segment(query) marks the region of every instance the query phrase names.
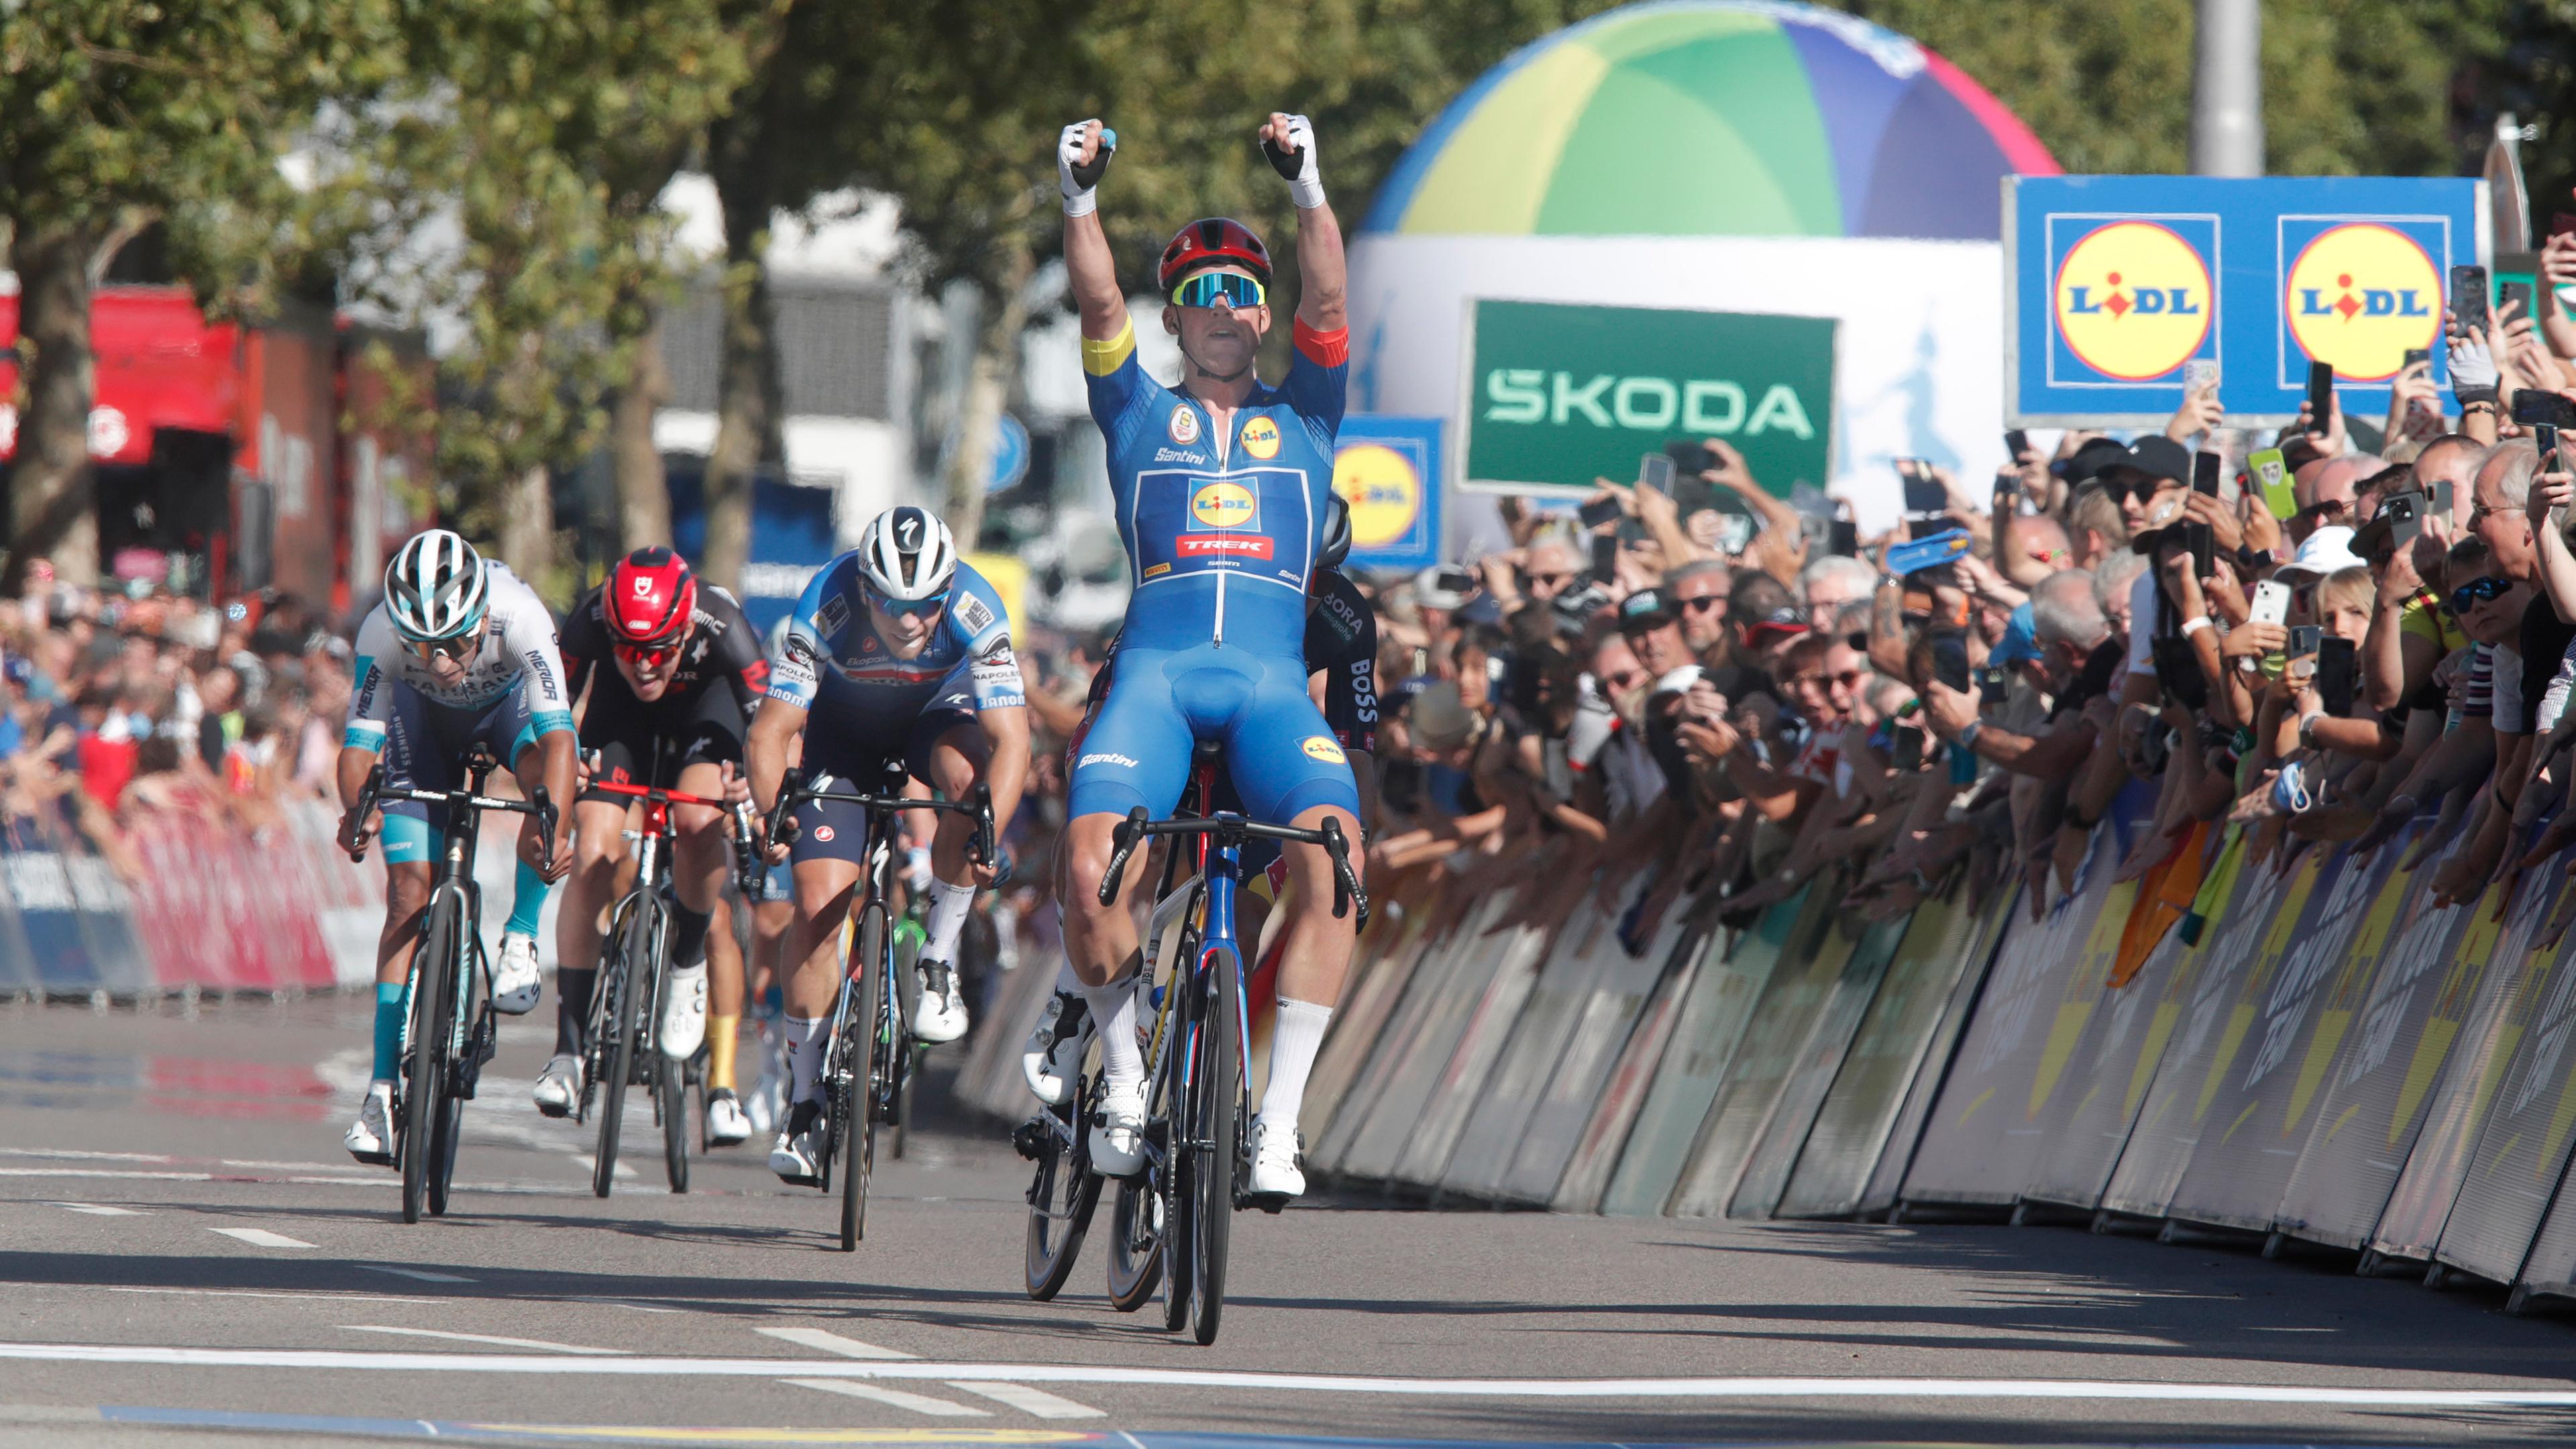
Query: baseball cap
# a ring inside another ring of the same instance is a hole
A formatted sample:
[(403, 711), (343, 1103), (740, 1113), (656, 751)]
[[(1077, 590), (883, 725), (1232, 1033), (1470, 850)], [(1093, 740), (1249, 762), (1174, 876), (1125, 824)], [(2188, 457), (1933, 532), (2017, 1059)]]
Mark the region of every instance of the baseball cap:
[(2355, 530), (2346, 526), (2337, 525), (2318, 528), (2300, 545), (2293, 559), (2276, 569), (2275, 576), (2298, 585), (2313, 584), (2327, 575), (2345, 568), (2365, 566), (2365, 561), (2351, 546)]
[(1793, 606), (1780, 606), (1744, 624), (1744, 630), (1747, 643), (1759, 643), (1764, 635), (1793, 635), (1806, 633), (1810, 626), (1804, 614)]
[(1435, 564), (1422, 570), (1414, 580), (1415, 595), (1418, 603), (1425, 607), (1454, 612), (1463, 606), (1475, 591), (1474, 575), (1456, 564)]
[(2086, 442), (2067, 458), (2051, 467), (2072, 486), (2092, 479), (2104, 469), (2126, 457), (2128, 449), (2115, 440), (2105, 437), (2097, 437)]
[(1674, 622), (1676, 615), (1660, 589), (1648, 588), (1631, 592), (1618, 605), (1618, 626), (1623, 633), (1664, 627)]
[(2138, 439), (2115, 458), (2108, 459), (2100, 466), (2106, 470), (2111, 467), (2127, 467), (2171, 482), (2188, 485), (2192, 475), (2191, 452), (2178, 442), (2159, 434), (2151, 434)]

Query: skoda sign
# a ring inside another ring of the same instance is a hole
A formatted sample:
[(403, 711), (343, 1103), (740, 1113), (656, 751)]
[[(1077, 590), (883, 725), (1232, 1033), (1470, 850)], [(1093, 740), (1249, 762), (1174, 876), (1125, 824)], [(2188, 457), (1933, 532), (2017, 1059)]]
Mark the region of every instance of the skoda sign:
[(1477, 299), (1470, 304), (1471, 357), (1461, 415), (1466, 424), (1464, 486), (1515, 491), (1589, 491), (1596, 477), (1633, 480), (1643, 453), (1660, 453), (1671, 440), (1723, 438), (1742, 452), (1756, 479), (1778, 494), (1803, 481), (1822, 488), (1828, 476), (1835, 324), (1832, 319)]

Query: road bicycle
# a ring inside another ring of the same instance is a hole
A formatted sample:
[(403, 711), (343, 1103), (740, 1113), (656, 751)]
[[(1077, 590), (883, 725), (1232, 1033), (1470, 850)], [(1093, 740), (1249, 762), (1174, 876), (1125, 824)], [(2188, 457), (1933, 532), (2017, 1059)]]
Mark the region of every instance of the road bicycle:
[[(1148, 1094), (1143, 1173), (1121, 1184), (1110, 1246), (1109, 1283), (1113, 1305), (1127, 1312), (1143, 1306), (1160, 1280), (1165, 1296), (1165, 1327), (1175, 1333), (1186, 1325), (1201, 1346), (1214, 1342), (1221, 1323), (1232, 1214), (1248, 1206), (1279, 1207), (1244, 1193), (1250, 1103), (1245, 1085), (1248, 1024), (1242, 951), (1237, 937), (1236, 897), (1245, 880), (1240, 851), (1248, 838), (1317, 845), (1328, 853), (1335, 873), (1333, 915), (1366, 923), (1367, 899), (1349, 863), (1347, 840), (1334, 818), (1311, 830), (1255, 822), (1238, 813), (1210, 811), (1220, 750), (1204, 743), (1196, 751), (1197, 814), (1156, 822), (1139, 806), (1113, 831), (1113, 855), (1099, 892), (1102, 905), (1114, 905), (1128, 860), (1138, 845), (1155, 836), (1195, 837), (1196, 876), (1187, 883), (1181, 938), (1169, 982), (1160, 989), (1146, 1054)], [(1180, 851), (1167, 862), (1155, 916), (1160, 926)], [(1085, 1099), (1097, 1101), (1096, 1069)]]
[(830, 788), (827, 774), (810, 783), (801, 768), (787, 771), (769, 820), (768, 840), (791, 845), (800, 831), (792, 812), (806, 801), (856, 804), (866, 812), (863, 894), (849, 917), (847, 963), (829, 1027), (821, 1080), (825, 1095), (825, 1140), (818, 1158), (817, 1190), (829, 1195), (837, 1166), (841, 1187), (840, 1251), (853, 1251), (864, 1235), (867, 1187), (875, 1156), (877, 1126), (904, 1122), (914, 1054), (899, 985), (892, 900), (902, 811), (921, 809), (966, 814), (976, 822), (968, 853), (978, 863), (994, 858), (994, 825), (989, 789), (980, 783), (966, 801), (905, 798), (901, 793), (907, 777), (902, 765), (888, 762), (877, 794)]
[[(372, 768), (343, 824), (341, 839), (346, 842), (383, 801), (408, 801), (444, 807), (444, 849), (410, 966), (402, 1062), (391, 1119), (403, 1181), (402, 1214), (406, 1224), (447, 1212), (463, 1103), (475, 1096), (481, 1067), (495, 1055), (497, 1036), (480, 921), (480, 889), (473, 874), (481, 815), (485, 810), (529, 814), (538, 822), (543, 853), (551, 856), (558, 816), (543, 786), (532, 787), (523, 801), (486, 795), (488, 776), (499, 764), (479, 741), (464, 758), (468, 784), (443, 792), (387, 785), (381, 760)], [(350, 852), (353, 860), (364, 860), (364, 847)]]
[(671, 872), (676, 840), (672, 806), (703, 806), (730, 813), (736, 883), (746, 900), (755, 898), (762, 875), (751, 805), (666, 789), (594, 780), (589, 789), (638, 800), (644, 809), (641, 829), (627, 833), (638, 843), (635, 883), (613, 911), (587, 1019), (580, 1120), (587, 1121), (593, 1102), (601, 1096), (592, 1190), (603, 1199), (612, 1192), (626, 1090), (637, 1083), (646, 1087), (663, 1133), (666, 1171), (672, 1192), (688, 1191), (688, 1094), (693, 1081), (703, 1090), (702, 1054), (675, 1061), (655, 1048), (663, 1001), (674, 965), (669, 956)]

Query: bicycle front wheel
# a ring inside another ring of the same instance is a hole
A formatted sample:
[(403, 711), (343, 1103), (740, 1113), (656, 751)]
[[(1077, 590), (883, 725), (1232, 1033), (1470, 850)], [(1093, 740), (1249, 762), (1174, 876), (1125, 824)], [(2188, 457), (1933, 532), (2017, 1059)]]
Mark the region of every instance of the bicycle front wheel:
[(841, 1079), (834, 1088), (848, 1103), (843, 1110), (840, 1250), (851, 1253), (864, 1237), (867, 1194), (874, 1153), (875, 1075), (882, 1067), (878, 1053), (888, 966), (889, 920), (883, 904), (872, 901), (863, 909), (854, 941), (861, 974), (842, 1026)]
[(604, 1021), (608, 1039), (602, 1044), (606, 1070), (599, 1084), (601, 1113), (594, 1157), (594, 1195), (605, 1199), (611, 1194), (622, 1125), (623, 1107), (638, 1040), (646, 1032), (649, 1007), (648, 974), (652, 969), (658, 902), (646, 895), (629, 911), (596, 987), (609, 995)]
[[(462, 1104), (466, 1094), (458, 1080), (459, 1074), (472, 1075), (481, 1064), (474, 1054), (478, 1047), (469, 1033), (459, 1031), (468, 1038), (462, 1055), (445, 1053), (441, 1093), (441, 1109), (433, 1120), (427, 1196), (428, 1214), (443, 1217), (448, 1210), (454, 1166), (461, 1135)], [(483, 997), (479, 955), (461, 939), (449, 975), (452, 1019), (460, 1024), (475, 1021), (475, 1009)]]
[(445, 1118), (447, 1044), (452, 1034), (452, 974), (461, 936), (460, 905), (453, 893), (441, 893), (433, 902), (412, 962), (413, 999), (410, 1005), (408, 1061), (401, 1123), (402, 1215), (405, 1223), (417, 1223), (426, 1207), (430, 1182), (439, 1157), (436, 1126)]
[(687, 1062), (674, 1060), (656, 1051), (659, 1064), (657, 1102), (663, 1131), (667, 1177), (672, 1191), (684, 1195), (689, 1189), (688, 1095)]
[(1193, 1102), (1193, 1138), (1182, 1158), (1186, 1183), (1184, 1208), (1189, 1214), (1190, 1275), (1187, 1296), (1195, 1342), (1205, 1346), (1215, 1341), (1221, 1319), (1237, 1173), (1244, 1045), (1241, 1029), (1239, 963), (1230, 945), (1207, 950), (1200, 987), (1202, 1004), (1199, 1068), (1188, 1088)]

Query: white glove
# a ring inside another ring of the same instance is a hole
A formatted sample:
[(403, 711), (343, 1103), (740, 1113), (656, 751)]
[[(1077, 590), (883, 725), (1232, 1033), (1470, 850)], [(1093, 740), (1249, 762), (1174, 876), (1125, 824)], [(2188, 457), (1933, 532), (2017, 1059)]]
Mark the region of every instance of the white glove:
[(1289, 115), (1287, 149), (1291, 156), (1284, 156), (1265, 143), (1264, 153), (1289, 183), (1294, 203), (1299, 209), (1315, 209), (1325, 205), (1325, 194), (1320, 180), (1317, 150), (1311, 121), (1305, 115)]
[[(1070, 218), (1092, 214), (1096, 207), (1096, 185), (1083, 185), (1075, 179), (1074, 168), (1080, 162), (1090, 127), (1096, 123), (1096, 118), (1066, 125), (1060, 134), (1058, 150), (1060, 189), (1064, 214)], [(1105, 148), (1109, 143), (1105, 132), (1102, 143)]]
[(2455, 394), (2482, 389), (2492, 393), (2498, 382), (2498, 368), (2490, 353), (2485, 337), (2472, 331), (2465, 331), (2449, 341), (2448, 352), (2449, 373)]

